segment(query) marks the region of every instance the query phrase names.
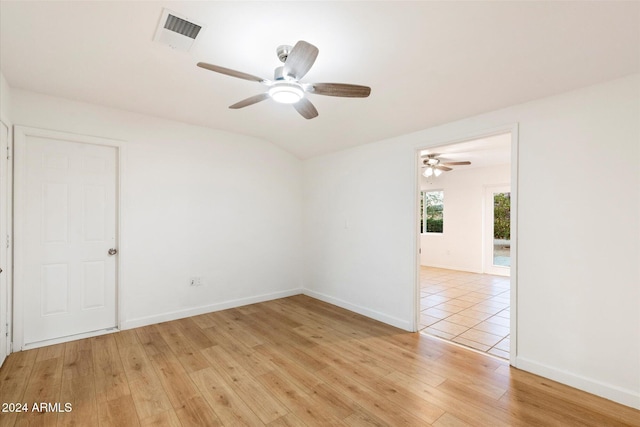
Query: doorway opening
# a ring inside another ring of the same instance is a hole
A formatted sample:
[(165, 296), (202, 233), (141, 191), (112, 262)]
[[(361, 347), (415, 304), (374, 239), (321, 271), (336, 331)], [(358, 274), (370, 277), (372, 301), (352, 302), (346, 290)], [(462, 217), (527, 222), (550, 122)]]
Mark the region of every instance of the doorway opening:
[(510, 275), (511, 255), (511, 242), (510, 238), (511, 226), (511, 189), (509, 185), (492, 186), (485, 187), (485, 197), (484, 204), (485, 208), (484, 235), (484, 273), (508, 277)]
[(468, 139), (449, 142), (422, 148), (418, 151), (419, 173), (419, 259), (417, 311), (417, 328), (420, 332), (499, 357), (514, 361), (515, 351), (515, 316), (516, 260), (515, 241), (516, 194), (515, 186), (517, 170), (515, 162), (517, 146), (517, 134), (515, 127)]

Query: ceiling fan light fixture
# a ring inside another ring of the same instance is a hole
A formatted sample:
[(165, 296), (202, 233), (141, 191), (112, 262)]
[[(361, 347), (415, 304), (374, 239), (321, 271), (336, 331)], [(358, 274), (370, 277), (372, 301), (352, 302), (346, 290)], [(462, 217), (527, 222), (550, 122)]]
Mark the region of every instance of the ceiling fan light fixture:
[(423, 172), (422, 175), (427, 178), (434, 176), (437, 177), (441, 175), (443, 170), (437, 169), (431, 166), (427, 166)]
[(268, 91), (269, 96), (275, 101), (279, 103), (290, 104), (296, 103), (302, 99), (304, 95), (304, 91), (299, 84), (287, 82), (276, 82)]

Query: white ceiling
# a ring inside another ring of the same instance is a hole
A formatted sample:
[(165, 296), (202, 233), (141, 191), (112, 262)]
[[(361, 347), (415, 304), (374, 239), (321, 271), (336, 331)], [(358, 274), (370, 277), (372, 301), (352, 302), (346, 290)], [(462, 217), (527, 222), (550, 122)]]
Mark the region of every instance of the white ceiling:
[(457, 166), (453, 166), (454, 171), (509, 164), (511, 161), (511, 133), (506, 133), (468, 141), (422, 150), (419, 155), (437, 154), (440, 159), (444, 162), (451, 161), (470, 161), (472, 165)]
[[(259, 137), (272, 142), (303, 158), (415, 131), (503, 107), (640, 72), (640, 2), (484, 2), (402, 2), (398, 1), (354, 2), (204, 2), (111, 1), (101, 2), (0, 2), (0, 67), (10, 86)], [(318, 59), (303, 81), (352, 83), (372, 86), (372, 96), (362, 100), (309, 95), (321, 115), (313, 120), (304, 120), (288, 105), (279, 105), (270, 100), (239, 110), (228, 110), (228, 105), (264, 90), (263, 85), (202, 70), (195, 65), (199, 60), (270, 78), (278, 63), (275, 46), (294, 43), (302, 38), (320, 48)], [(190, 53), (178, 52), (152, 41), (163, 6), (207, 25)]]

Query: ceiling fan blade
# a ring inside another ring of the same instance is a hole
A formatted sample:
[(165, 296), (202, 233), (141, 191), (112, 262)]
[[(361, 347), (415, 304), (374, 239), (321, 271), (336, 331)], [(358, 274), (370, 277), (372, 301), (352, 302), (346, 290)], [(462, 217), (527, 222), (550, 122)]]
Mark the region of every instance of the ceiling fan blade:
[(234, 104), (228, 107), (231, 109), (237, 109), (246, 107), (254, 104), (269, 98), (269, 94), (265, 92), (245, 99)]
[(440, 164), (448, 166), (465, 165), (469, 165), (472, 163), (469, 161), (454, 161), (452, 162), (444, 162)]
[(314, 118), (318, 116), (318, 112), (312, 103), (306, 98), (302, 98), (302, 99), (293, 105), (297, 112), (301, 114), (305, 119), (310, 119)]
[(444, 166), (436, 165), (431, 167), (444, 171), (450, 171), (454, 169)]
[(199, 67), (230, 76), (247, 80), (251, 81), (264, 82), (265, 79), (256, 76), (231, 69), (202, 62), (197, 63), (198, 68)]
[(319, 52), (318, 48), (311, 44), (300, 39), (293, 47), (288, 55), (284, 65), (284, 74), (292, 77), (297, 80), (301, 79), (310, 69), (314, 63)]
[(356, 85), (352, 84), (334, 83), (316, 83), (312, 85), (313, 93), (321, 95), (343, 97), (355, 97), (360, 98), (369, 97), (371, 90), (371, 88), (367, 86)]

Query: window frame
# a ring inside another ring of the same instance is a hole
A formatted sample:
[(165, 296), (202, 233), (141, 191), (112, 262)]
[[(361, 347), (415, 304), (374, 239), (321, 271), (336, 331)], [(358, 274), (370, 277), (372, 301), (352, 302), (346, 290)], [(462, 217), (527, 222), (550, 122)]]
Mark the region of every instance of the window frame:
[[(444, 201), (445, 193), (444, 189), (430, 189), (428, 190), (420, 190), (420, 233), (428, 235), (444, 235)], [(429, 193), (438, 193), (438, 192), (442, 194), (441, 198), (442, 202), (442, 231), (427, 231), (427, 211), (426, 194)]]

